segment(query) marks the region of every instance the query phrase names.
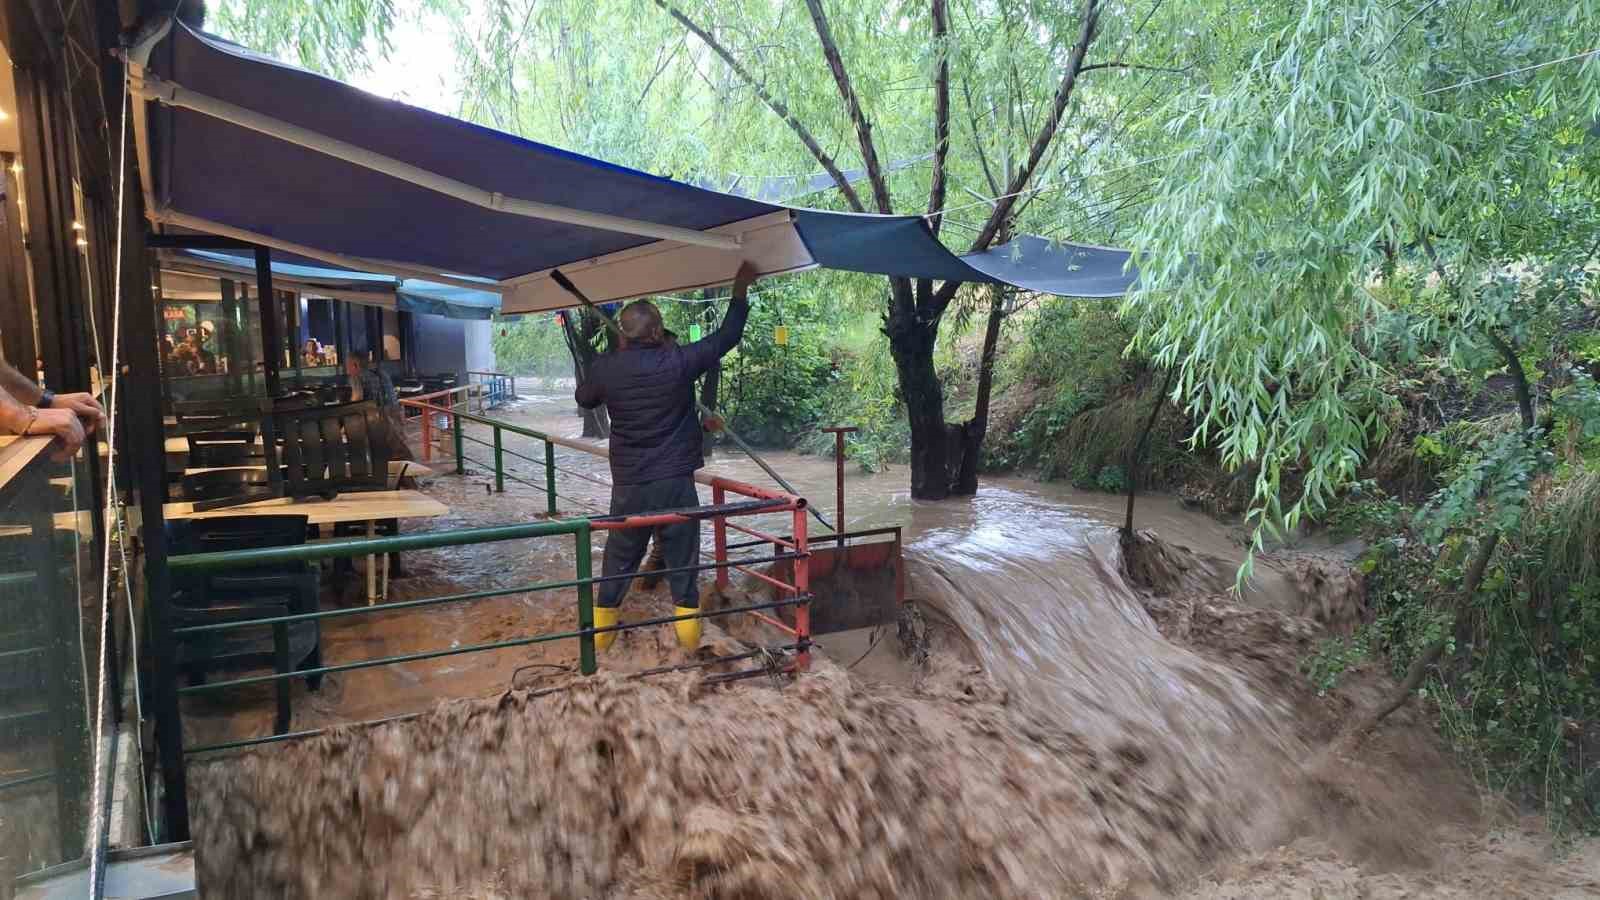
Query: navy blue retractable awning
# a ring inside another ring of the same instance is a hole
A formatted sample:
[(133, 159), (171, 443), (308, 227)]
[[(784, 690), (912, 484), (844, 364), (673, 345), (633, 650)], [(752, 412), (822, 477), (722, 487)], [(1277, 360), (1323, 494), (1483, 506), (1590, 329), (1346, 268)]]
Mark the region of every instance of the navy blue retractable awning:
[(1129, 263), (1132, 251), (1066, 242), (1055, 242), (1035, 235), (1025, 235), (988, 251), (961, 256), (962, 261), (997, 281), (1040, 293), (1087, 298), (1110, 298), (1123, 296), (1132, 289), (1138, 276)]
[(224, 40), (173, 23), (143, 39), (129, 56), (135, 131), (148, 213), (165, 229), (235, 236), (348, 272), (380, 273), (429, 283), (396, 291), (421, 307), (460, 309), (468, 305), (451, 291), (496, 294), (507, 314), (566, 307), (576, 302), (548, 277), (557, 267), (597, 302), (725, 284), (746, 259), (764, 275), (821, 267), (886, 275), (994, 283), (1064, 295), (1113, 297), (1132, 281), (1121, 275), (1127, 252), (1029, 238), (983, 253), (959, 257), (941, 244), (920, 216), (859, 215), (788, 207), (651, 175), (368, 94), (352, 86), (265, 58)]

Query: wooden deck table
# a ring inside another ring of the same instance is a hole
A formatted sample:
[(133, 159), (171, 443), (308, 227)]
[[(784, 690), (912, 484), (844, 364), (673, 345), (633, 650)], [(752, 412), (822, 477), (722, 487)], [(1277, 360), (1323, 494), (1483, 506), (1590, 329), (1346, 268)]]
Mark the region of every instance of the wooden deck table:
[[(416, 489), (343, 493), (330, 500), (310, 499), (297, 501), (290, 498), (274, 498), (231, 507), (195, 512), (193, 503), (187, 501), (169, 502), (162, 507), (166, 520), (258, 515), (305, 515), (310, 525), (324, 525), (348, 522), (366, 522), (367, 537), (375, 537), (377, 521), (387, 519), (439, 517), (448, 514), (449, 507)], [(380, 591), (376, 556), (368, 554), (367, 559), (367, 588), (369, 606), (387, 593), (387, 566), (383, 567), (382, 586)]]

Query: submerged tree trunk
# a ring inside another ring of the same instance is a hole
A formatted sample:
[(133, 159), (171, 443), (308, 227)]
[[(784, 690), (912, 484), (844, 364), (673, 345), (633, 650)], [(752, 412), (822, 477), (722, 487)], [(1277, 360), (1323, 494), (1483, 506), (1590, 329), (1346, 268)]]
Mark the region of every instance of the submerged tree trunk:
[(983, 442), (986, 436), (992, 394), (994, 366), (997, 353), (997, 345), (1006, 311), (1007, 292), (1002, 285), (990, 285), (990, 303), (984, 339), (980, 356), (974, 416), (960, 427), (959, 458), (952, 493), (959, 495), (974, 495), (978, 487), (978, 472)]
[(892, 298), (884, 329), (890, 344), (891, 355), (896, 366), (901, 393), (907, 412), (911, 435), (910, 459), (912, 496), (918, 499), (937, 500), (949, 497), (951, 485), (951, 435), (945, 419), (943, 390), (934, 366), (934, 350), (937, 337), (938, 321), (923, 322), (917, 314), (909, 282), (903, 279), (891, 279)]

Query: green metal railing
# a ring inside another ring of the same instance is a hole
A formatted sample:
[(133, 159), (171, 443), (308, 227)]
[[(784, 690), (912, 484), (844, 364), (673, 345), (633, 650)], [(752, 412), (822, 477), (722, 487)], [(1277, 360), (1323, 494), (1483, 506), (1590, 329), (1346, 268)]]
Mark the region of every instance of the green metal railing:
[[(450, 418), (456, 475), (465, 475), (467, 463), (473, 463), (493, 473), (495, 492), (503, 494), (508, 480), (542, 492), (546, 498), (546, 514), (553, 517), (559, 514), (558, 500), (602, 515), (605, 511), (589, 501), (559, 494), (557, 490), (557, 472), (609, 489), (610, 484), (585, 473), (561, 467), (557, 464), (556, 445), (561, 442), (537, 430), (471, 413), (462, 408), (464, 401), (445, 406), (436, 405), (422, 398), (402, 400), (402, 404), (422, 411), (423, 416), (444, 415)], [(517, 435), (543, 444), (542, 459), (520, 452), (507, 445), (506, 434)], [(507, 458), (524, 461), (543, 470), (543, 484), (521, 477), (508, 467)], [(493, 454), (490, 460), (476, 459), (465, 451), (468, 442), (487, 448)], [(470, 434), (461, 425), (465, 421), (488, 428), (491, 435), (490, 441)], [(432, 428), (428, 428), (424, 440), (431, 440)]]
[[(794, 585), (783, 585), (789, 595), (775, 601), (621, 623), (601, 629), (594, 626), (594, 585), (634, 577), (634, 573), (596, 576), (593, 570), (592, 532), (624, 528), (653, 528), (666, 522), (711, 518), (720, 531), (727, 517), (789, 511), (803, 532), (805, 500), (715, 478), (718, 501), (714, 506), (637, 516), (564, 519), (383, 537), (352, 538), (298, 545), (176, 555), (167, 560), (174, 580), (241, 568), (358, 557), (382, 558), (383, 554), (516, 540), (573, 536), (575, 577), (364, 606), (348, 607), (191, 625), (171, 629), (172, 640), (241, 629), (272, 629), (275, 645), (287, 646), (287, 630), (295, 624), (419, 609), (510, 595), (576, 588), (577, 627), (573, 630), (343, 662), (177, 687), (176, 694), (184, 696), (458, 655), (568, 640), (578, 641), (578, 671), (587, 677), (598, 670), (595, 635), (690, 620), (796, 607), (796, 629), (784, 628), (796, 638), (793, 668), (803, 668), (810, 645), (806, 608), (812, 598), (804, 575), (808, 555), (803, 538), (785, 545), (793, 549), (763, 557), (731, 559), (721, 550), (710, 563), (660, 570), (656, 574), (713, 570), (722, 584), (727, 570), (792, 560), (796, 571)], [(538, 432), (461, 412), (451, 414), (546, 441), (545, 468), (549, 496), (554, 498), (554, 443)], [(317, 732), (292, 732), (183, 749), (186, 754), (236, 748), (303, 736)], [(721, 504), (720, 497), (729, 489), (751, 499)], [(688, 666), (707, 665), (703, 659)]]

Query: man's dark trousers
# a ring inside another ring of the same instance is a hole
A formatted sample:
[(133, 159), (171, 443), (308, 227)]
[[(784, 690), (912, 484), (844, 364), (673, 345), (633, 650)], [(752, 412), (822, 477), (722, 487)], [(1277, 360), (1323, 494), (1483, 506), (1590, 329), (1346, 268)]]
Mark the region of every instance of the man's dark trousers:
[[(637, 515), (673, 509), (693, 508), (700, 504), (693, 476), (688, 474), (636, 484), (613, 486), (610, 510), (611, 515)], [(646, 552), (654, 528), (608, 530), (603, 559), (603, 575), (636, 574)], [(659, 534), (665, 567), (670, 570), (698, 565), (700, 548), (698, 520), (661, 526)], [(699, 608), (697, 571), (681, 571), (666, 575), (676, 607)], [(619, 607), (631, 583), (631, 577), (601, 583), (597, 605), (605, 607)]]

